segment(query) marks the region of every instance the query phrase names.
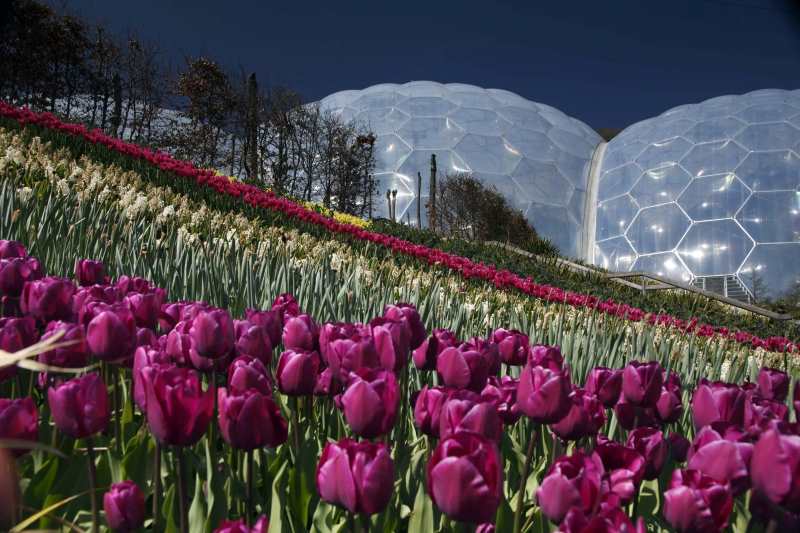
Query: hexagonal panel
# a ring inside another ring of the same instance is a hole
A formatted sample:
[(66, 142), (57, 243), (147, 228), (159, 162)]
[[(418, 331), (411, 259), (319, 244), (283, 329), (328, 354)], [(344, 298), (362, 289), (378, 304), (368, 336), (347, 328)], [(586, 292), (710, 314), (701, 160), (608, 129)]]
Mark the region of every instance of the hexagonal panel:
[(546, 236), (561, 250), (577, 250), (577, 246), (580, 238), (581, 231), (581, 227), (570, 220), (568, 210), (564, 207), (555, 207), (532, 203), (526, 214), (526, 216), (536, 230), (542, 235)]
[(724, 141), (700, 144), (693, 147), (681, 161), (682, 166), (692, 175), (698, 177), (732, 171), (747, 155), (747, 151), (734, 141)]
[[(587, 186), (585, 176), (587, 176), (589, 171), (590, 161), (583, 158), (578, 157), (566, 152), (560, 152), (557, 157), (556, 161), (556, 165), (563, 176), (564, 176), (578, 189), (585, 190)], [(538, 160), (538, 157), (533, 158)]]
[(624, 195), (598, 204), (597, 209), (596, 234), (595, 238), (599, 241), (624, 234), (628, 226), (637, 213), (639, 208), (638, 206), (629, 195)]
[(423, 189), (423, 196), (429, 189), (430, 168), (431, 155), (436, 155), (437, 175), (440, 178), (448, 174), (454, 174), (470, 172), (469, 166), (455, 153), (449, 150), (414, 150), (403, 162), (399, 168), (398, 173), (406, 177), (413, 185), (416, 190), (417, 174), (420, 173), (422, 177)]
[(688, 141), (680, 137), (675, 137), (670, 139), (654, 143), (649, 146), (636, 158), (636, 162), (645, 170), (656, 168), (678, 162), (689, 150), (693, 146)]
[(375, 167), (375, 172), (384, 172), (396, 170), (405, 157), (411, 152), (411, 147), (394, 134), (387, 134), (377, 138), (374, 149), (376, 162)]
[(406, 122), (407, 123), (397, 130), (397, 135), (415, 149), (449, 149), (456, 145), (465, 134), (464, 130), (447, 117), (415, 117)]
[(385, 90), (383, 91), (377, 91), (365, 94), (353, 100), (350, 106), (357, 109), (378, 108), (389, 108), (394, 106), (403, 99), (395, 91)]
[(492, 98), (481, 89), (476, 88), (476, 90), (463, 91), (459, 90), (450, 92), (448, 99), (459, 106), (473, 108), (493, 110), (501, 106), (499, 102)]
[(800, 281), (800, 276), (797, 268), (787, 268), (787, 265), (800, 265), (800, 244), (757, 244), (740, 269), (739, 278), (750, 290), (756, 300), (775, 299), (795, 295)]
[(456, 106), (451, 102), (442, 98), (430, 96), (416, 96), (407, 98), (397, 105), (398, 108), (412, 116), (417, 117), (443, 116), (453, 110)]
[(617, 237), (617, 238), (595, 243), (594, 263), (599, 266), (608, 270), (619, 272), (630, 271), (636, 259), (637, 255), (624, 237)]
[(501, 117), (495, 112), (491, 110), (464, 108), (457, 108), (449, 114), (449, 119), (465, 130), (473, 134), (499, 136), (512, 125), (511, 123)]
[(565, 130), (560, 127), (556, 127), (548, 131), (547, 135), (555, 144), (565, 152), (579, 157), (591, 152), (595, 148), (586, 139), (574, 133)]
[(552, 141), (548, 136), (541, 132), (518, 129), (512, 127), (503, 137), (515, 150), (524, 156), (541, 161), (555, 161), (561, 151)]
[(795, 189), (800, 183), (800, 158), (792, 151), (773, 151), (769, 152), (751, 152), (736, 169), (737, 176), (753, 190), (782, 190)]
[(680, 241), (690, 224), (690, 220), (683, 213), (676, 204), (665, 204), (641, 210), (631, 223), (626, 233), (628, 239), (638, 254), (654, 253), (672, 250)]
[(565, 177), (561, 175), (556, 166), (551, 163), (538, 162), (526, 158), (522, 160), (512, 174), (514, 180), (528, 195), (531, 200), (538, 203), (562, 206), (566, 206), (574, 188)]
[(605, 172), (600, 177), (599, 181), (598, 200), (603, 200), (629, 192), (635, 183), (644, 171), (636, 163), (630, 163)]
[(456, 147), (456, 151), (472, 169), (479, 172), (498, 173), (511, 173), (522, 158), (516, 150), (498, 137), (483, 136), (472, 134), (466, 134)]
[(519, 185), (507, 175), (503, 174), (474, 173), (473, 176), (478, 179), (485, 185), (494, 189), (505, 197), (508, 204), (524, 213), (530, 206), (532, 199), (529, 191)]
[(732, 138), (745, 127), (745, 123), (733, 117), (725, 116), (710, 119), (699, 122), (685, 133), (684, 137), (691, 141), (698, 143), (725, 140)]
[(535, 109), (512, 106), (497, 108), (497, 113), (512, 124), (516, 128), (520, 128), (545, 133), (551, 129), (552, 125)]
[(746, 234), (737, 223), (729, 219), (701, 222), (694, 224), (679, 245), (677, 251), (684, 263), (695, 276), (723, 275), (735, 273), (753, 246), (753, 242)]
[(677, 164), (673, 164), (645, 171), (631, 190), (631, 194), (640, 205), (655, 205), (672, 201), (678, 197), (689, 182), (691, 178), (687, 172)]
[(653, 129), (653, 133), (650, 137), (654, 142), (667, 141), (673, 138), (682, 136), (689, 129), (695, 125), (695, 121), (684, 118), (677, 117), (671, 120), (666, 120), (660, 123), (658, 127)]
[(771, 103), (763, 103), (750, 106), (739, 112), (735, 115), (749, 123), (770, 122), (779, 121), (796, 113), (798, 110), (784, 103), (777, 102)]
[(733, 173), (728, 173), (701, 177), (693, 180), (677, 200), (679, 204), (693, 221), (699, 221), (733, 217), (751, 192), (739, 181)]
[(634, 161), (644, 150), (647, 146), (646, 142), (636, 140), (628, 143), (616, 143), (617, 137), (608, 144), (603, 158), (602, 165), (602, 169), (611, 169), (619, 167)]
[(395, 108), (376, 108), (372, 109), (368, 109), (359, 113), (353, 120), (368, 129), (377, 136), (381, 136), (394, 132), (409, 120), (409, 115)]
[(753, 239), (758, 242), (800, 242), (800, 192), (794, 191), (781, 191), (779, 192), (755, 192), (744, 205), (736, 218)]
[(631, 270), (649, 272), (688, 283), (692, 280), (692, 276), (680, 260), (677, 255), (671, 252), (641, 256), (638, 257)]
[(568, 204), (569, 212), (575, 221), (579, 223), (584, 220), (584, 214), (586, 206), (586, 192), (576, 189), (573, 193)]
[(749, 125), (737, 135), (736, 139), (742, 146), (751, 150), (763, 150), (792, 149), (800, 140), (800, 130), (785, 122), (779, 122), (775, 123), (769, 123)]

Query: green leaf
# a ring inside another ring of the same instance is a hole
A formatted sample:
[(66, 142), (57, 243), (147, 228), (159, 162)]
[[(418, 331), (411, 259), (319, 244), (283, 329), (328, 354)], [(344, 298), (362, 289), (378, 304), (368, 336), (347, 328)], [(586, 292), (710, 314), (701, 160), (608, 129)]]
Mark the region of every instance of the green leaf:
[(205, 439), (206, 471), (208, 492), (207, 501), (207, 513), (204, 531), (208, 532), (213, 531), (218, 525), (220, 521), (226, 518), (226, 514), (228, 507), (225, 496), (224, 483), (222, 477), (216, 470), (212, 456), (208, 439)]
[(274, 479), (272, 487), (272, 497), (269, 518), (269, 533), (281, 533), (284, 531), (283, 522), (283, 517), (282, 513), (285, 505), (283, 500), (285, 495), (285, 490), (284, 475), (288, 462), (283, 463)]
[(421, 482), (417, 491), (413, 508), (409, 522), (409, 533), (425, 533), (434, 531), (434, 514), (432, 501), (426, 493), (424, 489), (424, 483)]
[(193, 498), (188, 512), (189, 528), (190, 531), (202, 531), (205, 529), (207, 517), (207, 513), (202, 490), (202, 482), (198, 474), (196, 476), (195, 489)]
[(179, 529), (177, 521), (177, 516), (176, 487), (174, 484), (170, 486), (165, 495), (162, 507), (162, 515), (165, 520), (163, 524), (165, 527), (165, 533), (177, 533)]

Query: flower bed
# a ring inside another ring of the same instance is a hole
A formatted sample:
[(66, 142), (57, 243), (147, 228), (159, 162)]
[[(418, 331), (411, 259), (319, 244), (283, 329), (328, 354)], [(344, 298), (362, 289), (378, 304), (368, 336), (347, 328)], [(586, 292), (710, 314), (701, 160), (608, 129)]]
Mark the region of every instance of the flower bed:
[[(142, 161), (170, 174), (186, 178), (189, 184), (199, 185), (216, 193), (229, 207), (241, 202), (253, 208), (276, 212), (286, 217), (323, 228), (327, 231), (378, 245), (394, 252), (454, 271), (467, 279), (479, 279), (504, 289), (513, 289), (548, 302), (563, 302), (576, 307), (590, 309), (636, 322), (644, 320), (651, 323), (670, 327), (680, 331), (705, 337), (719, 336), (773, 351), (796, 351), (799, 346), (785, 337), (775, 336), (764, 339), (744, 331), (731, 331), (728, 327), (703, 324), (698, 319), (684, 320), (665, 314), (649, 314), (638, 308), (609, 299), (603, 300), (595, 296), (568, 291), (548, 285), (538, 284), (529, 277), (525, 277), (462, 257), (386, 235), (369, 231), (352, 225), (338, 222), (321, 214), (253, 186), (231, 181), (210, 171), (197, 169), (188, 163), (178, 161), (167, 155), (126, 143), (97, 131), (89, 131), (83, 126), (63, 123), (48, 113), (39, 114), (0, 103), (0, 115), (23, 125), (33, 125), (49, 130), (67, 134), (122, 156)], [(168, 180), (175, 183), (179, 180)]]

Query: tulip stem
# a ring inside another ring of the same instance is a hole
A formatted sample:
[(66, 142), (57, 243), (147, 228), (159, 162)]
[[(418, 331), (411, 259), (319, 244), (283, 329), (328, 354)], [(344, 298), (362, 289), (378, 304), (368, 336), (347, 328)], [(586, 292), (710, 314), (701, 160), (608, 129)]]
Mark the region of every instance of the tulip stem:
[(180, 519), (179, 521), (181, 533), (188, 533), (188, 522), (186, 494), (183, 451), (179, 445), (174, 448), (177, 462), (177, 486), (179, 501), (179, 509)]
[(535, 441), (537, 440), (538, 428), (538, 424), (533, 426), (534, 427), (529, 440), (527, 452), (522, 475), (520, 482), (519, 490), (517, 496), (517, 504), (514, 519), (513, 533), (521, 533), (521, 525), (522, 512), (526, 488), (531, 466), (532, 458), (535, 448)]
[(93, 443), (91, 438), (87, 438), (86, 442), (87, 458), (89, 475), (90, 495), (92, 518), (92, 533), (97, 533), (99, 529), (98, 504), (96, 490), (96, 481), (95, 458)]
[(299, 407), (297, 397), (292, 396), (291, 400), (292, 404), (291, 408), (292, 416), (292, 423), (294, 427), (294, 442), (296, 453), (296, 461), (300, 461), (297, 457), (301, 446), (300, 429), (299, 419), (298, 412)]
[(113, 393), (114, 425), (115, 431), (115, 447), (118, 458), (122, 458), (122, 433), (121, 424), (122, 410), (120, 402), (120, 393), (119, 389), (121, 386), (121, 369), (110, 368), (113, 382), (114, 380)]
[(153, 517), (153, 530), (157, 532), (160, 512), (159, 498), (161, 490), (161, 445), (157, 438), (155, 441), (154, 467), (153, 476), (153, 507), (152, 511)]
[(246, 524), (250, 528), (253, 514), (252, 512), (253, 504), (253, 490), (254, 482), (253, 475), (254, 477), (253, 462), (253, 450), (249, 450), (246, 452), (247, 456), (246, 460), (247, 478), (247, 486), (246, 509)]

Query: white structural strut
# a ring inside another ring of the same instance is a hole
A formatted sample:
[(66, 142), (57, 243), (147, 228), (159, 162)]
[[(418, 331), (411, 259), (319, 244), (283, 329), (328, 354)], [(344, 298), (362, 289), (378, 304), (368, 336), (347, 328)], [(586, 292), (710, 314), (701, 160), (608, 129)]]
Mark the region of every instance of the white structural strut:
[(581, 257), (591, 264), (594, 264), (594, 248), (596, 225), (597, 197), (598, 193), (598, 179), (601, 171), (603, 158), (607, 147), (607, 142), (601, 142), (595, 149), (591, 162), (587, 183), (587, 189), (586, 202), (584, 210), (584, 236), (582, 243)]

